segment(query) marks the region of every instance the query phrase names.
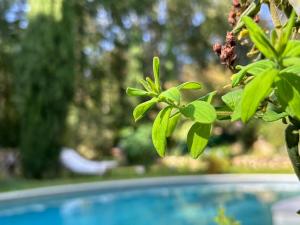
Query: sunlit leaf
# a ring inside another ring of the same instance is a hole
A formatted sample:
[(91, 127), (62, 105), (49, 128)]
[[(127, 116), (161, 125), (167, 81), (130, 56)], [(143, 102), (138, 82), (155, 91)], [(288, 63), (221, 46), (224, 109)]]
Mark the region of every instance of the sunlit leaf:
[(296, 15), (294, 10), (291, 14), (289, 19), (286, 25), (283, 29), (283, 30), (279, 39), (278, 46), (277, 48), (280, 54), (286, 47), (288, 42), (291, 37), (294, 25), (295, 25)]
[(264, 121), (269, 122), (273, 122), (281, 119), (287, 116), (288, 114), (285, 112), (278, 113), (272, 110), (267, 110), (264, 114), (262, 118)]
[(207, 124), (209, 123), (213, 123), (216, 119), (216, 112), (213, 106), (210, 104), (204, 101), (197, 100), (190, 103), (180, 110), (183, 115), (189, 118), (198, 122)]
[(150, 79), (152, 78), (146, 77), (146, 80), (149, 86), (150, 88), (151, 86), (151, 90), (154, 92), (158, 93), (158, 89), (157, 88), (153, 81)]
[(242, 104), (241, 100), (240, 100), (235, 107), (235, 108), (231, 116), (231, 121), (236, 121), (240, 119), (241, 119), (241, 102)]
[(290, 66), (280, 71), (280, 74), (287, 73), (291, 73), (298, 74), (299, 76), (300, 72), (300, 65), (294, 65)]
[(168, 123), (171, 111), (172, 111), (172, 107), (169, 106), (160, 111), (154, 121), (152, 129), (152, 138), (153, 144), (156, 150), (161, 157), (165, 155), (166, 145), (166, 139), (167, 135)]
[(145, 89), (146, 90), (149, 92), (153, 91), (152, 90), (152, 89), (149, 85), (144, 79), (140, 79), (139, 81), (140, 83)]
[(159, 92), (160, 89), (160, 76), (159, 72), (160, 62), (158, 57), (154, 57), (153, 60), (153, 66), (154, 82), (156, 87)]
[(241, 103), (241, 118), (243, 122), (247, 122), (255, 113), (262, 100), (268, 95), (272, 86), (273, 82), (275, 78), (278, 73), (278, 70), (274, 69), (268, 69), (268, 70), (261, 74), (256, 76), (251, 82), (246, 85), (242, 96)]
[(247, 65), (245, 66), (240, 66), (240, 65), (236, 67), (240, 71), (235, 74), (233, 74), (231, 78), (232, 82), (232, 86), (234, 87), (240, 84), (240, 83), (244, 78), (247, 74), (256, 75), (261, 73), (266, 70), (275, 66), (274, 62), (271, 61), (267, 59), (263, 60), (261, 60)]
[(180, 90), (195, 90), (200, 89), (202, 88), (202, 84), (201, 84), (197, 82), (187, 82), (180, 84), (177, 88)]
[(261, 28), (261, 27), (254, 22), (250, 17), (246, 16), (242, 18), (249, 32), (250, 37), (253, 43), (254, 43), (258, 50), (260, 50), (263, 55), (270, 59), (274, 59), (277, 58), (277, 54), (275, 50), (268, 39), (265, 33)]
[(175, 87), (173, 87), (163, 92), (159, 95), (159, 98), (165, 98), (171, 100), (173, 102), (180, 103), (181, 96), (179, 90)]
[(135, 88), (130, 88), (130, 87), (126, 89), (126, 93), (130, 96), (148, 96), (151, 95), (147, 92), (143, 90)]
[(159, 100), (156, 98), (152, 98), (151, 100), (144, 102), (136, 106), (133, 112), (133, 116), (135, 120), (136, 121), (137, 121), (142, 118), (147, 111)]
[(181, 115), (180, 112), (178, 112), (176, 113), (169, 118), (168, 126), (167, 131), (167, 132), (166, 136), (169, 137), (171, 136), (175, 129), (177, 125)]
[(276, 94), (278, 98), (279, 101), (284, 108), (288, 108), (288, 110), (285, 110), (292, 114), (291, 116), (294, 116), (300, 119), (300, 76), (294, 74), (288, 73), (283, 73), (285, 74), (280, 74), (279, 78), (276, 82), (276, 88), (277, 86)]
[(192, 157), (195, 158), (199, 157), (204, 150), (208, 142), (209, 136), (210, 138), (211, 129), (212, 125), (210, 124), (204, 124), (197, 122), (193, 124), (193, 125), (190, 129), (187, 136), (187, 143), (189, 151)]
[(292, 40), (288, 41), (288, 42), (284, 51), (282, 54), (282, 57), (299, 57), (300, 55), (300, 41), (298, 40)]
[(242, 89), (239, 89), (229, 92), (221, 97), (224, 103), (232, 110), (234, 110), (241, 99), (243, 91)]
[(299, 65), (300, 63), (300, 57), (290, 57), (282, 59), (282, 64), (285, 68), (286, 67), (294, 65)]

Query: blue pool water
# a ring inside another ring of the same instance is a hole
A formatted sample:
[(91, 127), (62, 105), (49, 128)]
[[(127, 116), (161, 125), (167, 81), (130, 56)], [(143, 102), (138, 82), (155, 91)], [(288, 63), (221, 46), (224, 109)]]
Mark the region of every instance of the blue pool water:
[(272, 217), (270, 209), (272, 204), (282, 199), (288, 198), (293, 196), (300, 195), (300, 189), (298, 184), (282, 184), (274, 183), (262, 184), (245, 183), (241, 184), (201, 184), (185, 185), (165, 187), (156, 187), (107, 193), (85, 194), (77, 195), (70, 197), (54, 197), (50, 199), (37, 200), (16, 205), (5, 206), (0, 204), (0, 225), (215, 225), (213, 218), (217, 215), (217, 210), (220, 206), (224, 206), (228, 214), (240, 221), (242, 225), (272, 225)]

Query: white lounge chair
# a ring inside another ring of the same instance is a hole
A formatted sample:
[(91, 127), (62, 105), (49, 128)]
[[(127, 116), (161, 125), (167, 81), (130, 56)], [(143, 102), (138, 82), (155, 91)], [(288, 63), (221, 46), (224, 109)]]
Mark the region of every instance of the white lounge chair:
[(83, 158), (82, 156), (73, 149), (69, 148), (63, 148), (60, 154), (60, 160), (63, 166), (73, 172), (79, 174), (85, 174), (102, 175), (109, 170), (114, 168), (118, 165), (117, 161), (113, 160), (109, 161), (94, 161)]

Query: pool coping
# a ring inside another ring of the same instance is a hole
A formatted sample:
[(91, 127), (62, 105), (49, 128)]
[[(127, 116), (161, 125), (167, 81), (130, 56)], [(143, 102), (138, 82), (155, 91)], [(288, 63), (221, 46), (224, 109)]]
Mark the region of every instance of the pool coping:
[(287, 183), (295, 183), (299, 182), (296, 176), (292, 174), (221, 174), (215, 175), (199, 175), (177, 176), (159, 177), (126, 179), (120, 180), (90, 182), (86, 183), (74, 184), (58, 185), (46, 187), (42, 187), (23, 190), (0, 193), (0, 204), (30, 200), (38, 198), (48, 198), (52, 196), (69, 195), (80, 193), (103, 192), (121, 191), (128, 189), (135, 189), (148, 187), (195, 184), (205, 184), (210, 183), (214, 184), (231, 183), (241, 183), (245, 182), (250, 183), (266, 182)]

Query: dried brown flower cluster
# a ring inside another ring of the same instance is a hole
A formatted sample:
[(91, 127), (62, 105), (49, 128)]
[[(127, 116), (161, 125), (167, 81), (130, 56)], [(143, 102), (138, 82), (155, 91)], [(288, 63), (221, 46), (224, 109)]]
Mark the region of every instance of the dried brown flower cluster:
[(236, 40), (234, 34), (231, 32), (227, 32), (225, 45), (224, 43), (223, 47), (220, 43), (213, 44), (213, 51), (220, 57), (221, 63), (226, 65), (229, 67), (231, 67), (234, 63), (234, 62), (237, 57), (235, 50), (236, 42)]
[(239, 1), (240, 0), (233, 0), (232, 3), (232, 7), (230, 12), (229, 13), (228, 18), (228, 22), (231, 26), (235, 26), (237, 22), (237, 18), (241, 13), (241, 5)]
[[(221, 63), (227, 65), (231, 69), (237, 57), (235, 50), (236, 46), (236, 39), (233, 32), (227, 32), (226, 39), (226, 41), (224, 45), (222, 45), (219, 43), (214, 44), (213, 47), (213, 51), (220, 57)], [(250, 2), (246, 1), (242, 4), (239, 0), (232, 0), (232, 6), (228, 16), (228, 22), (231, 26), (235, 26), (237, 23), (241, 15), (246, 8), (249, 7), (249, 3)], [(255, 22), (259, 22), (260, 18), (259, 19), (259, 15), (255, 15), (254, 18), (253, 18)]]
[[(235, 26), (238, 20), (238, 19), (242, 13), (249, 5), (248, 1), (243, 4), (240, 3), (239, 0), (233, 0), (232, 2), (232, 6), (228, 16), (228, 22), (231, 26)], [(254, 17), (254, 21), (257, 22), (259, 22), (260, 19), (258, 14)]]

